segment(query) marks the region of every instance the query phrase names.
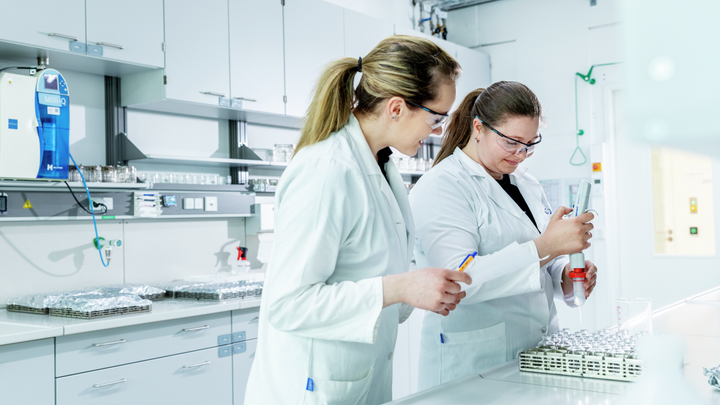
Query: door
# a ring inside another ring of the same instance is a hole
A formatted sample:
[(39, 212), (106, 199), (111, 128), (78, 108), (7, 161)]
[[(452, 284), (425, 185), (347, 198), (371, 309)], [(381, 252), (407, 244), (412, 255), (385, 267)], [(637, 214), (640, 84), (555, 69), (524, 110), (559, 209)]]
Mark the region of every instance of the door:
[(55, 404), (55, 399), (54, 387), (55, 383), (54, 372), (54, 338), (0, 346), (0, 390), (3, 404)]
[(323, 69), (330, 61), (343, 57), (344, 53), (343, 24), (343, 8), (320, 0), (287, 0), (284, 7), (286, 92), (287, 97), (286, 114), (299, 117), (305, 115), (313, 95), (312, 91)]
[(190, 0), (173, 0), (165, 3), (166, 77), (165, 98), (214, 105), (219, 105), (221, 97), (228, 97), (230, 89), (228, 29), (228, 0), (208, 0), (201, 2)]
[(132, 63), (158, 67), (164, 67), (164, 53), (162, 47), (164, 39), (163, 12), (163, 0), (124, 0), (121, 5), (111, 0), (95, 0), (87, 2), (87, 45), (98, 45), (103, 47), (103, 58)]
[(283, 9), (281, 1), (229, 0), (229, 12), (231, 91), (231, 97), (241, 102), (241, 109), (252, 110), (278, 114), (285, 114), (285, 105), (283, 99), (285, 94), (283, 36)]
[(69, 51), (71, 42), (85, 43), (85, 0), (77, 0), (55, 1), (51, 0), (40, 0), (36, 1), (4, 1), (0, 13), (2, 17), (2, 23), (0, 23), (0, 40), (14, 42), (64, 51)]

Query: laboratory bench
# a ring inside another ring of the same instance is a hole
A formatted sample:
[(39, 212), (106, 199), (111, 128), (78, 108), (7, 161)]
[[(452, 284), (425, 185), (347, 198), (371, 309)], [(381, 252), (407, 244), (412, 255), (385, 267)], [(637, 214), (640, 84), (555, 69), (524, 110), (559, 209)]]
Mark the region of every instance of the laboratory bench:
[[(607, 404), (622, 403), (624, 398), (638, 383), (544, 374), (519, 371), (517, 359), (494, 368), (482, 371), (388, 403), (395, 405), (419, 405), (444, 403), (461, 404), (505, 405), (514, 404), (554, 405), (571, 404)], [(683, 364), (683, 373), (687, 382), (699, 395), (706, 404), (720, 404), (720, 391), (709, 385), (702, 369), (720, 366), (720, 287), (654, 312), (653, 319), (653, 333), (658, 334), (671, 334), (681, 337), (685, 345)]]
[(243, 403), (245, 387), (257, 344), (260, 298), (219, 302), (206, 302), (187, 300), (154, 301), (151, 313), (129, 314), (88, 320), (12, 312), (0, 309), (0, 404), (91, 404), (100, 401), (104, 404), (124, 404), (130, 402), (214, 403), (239, 405)]

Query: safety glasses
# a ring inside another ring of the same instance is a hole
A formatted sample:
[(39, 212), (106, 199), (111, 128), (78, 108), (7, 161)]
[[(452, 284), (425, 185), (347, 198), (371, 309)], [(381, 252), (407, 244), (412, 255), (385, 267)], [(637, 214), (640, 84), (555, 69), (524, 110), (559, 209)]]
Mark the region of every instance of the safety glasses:
[(430, 113), (426, 118), (427, 123), (433, 130), (441, 126), (445, 123), (449, 116), (448, 114), (442, 114), (432, 110), (419, 104), (417, 104), (407, 100), (405, 100), (406, 103), (416, 108), (419, 108)]
[(491, 130), (498, 135), (497, 142), (505, 151), (510, 152), (514, 154), (519, 154), (523, 152), (527, 152), (528, 157), (533, 154), (536, 145), (542, 141), (542, 135), (538, 133), (538, 141), (527, 144), (516, 140), (509, 137), (501, 133), (476, 116), (476, 117), (480, 122)]

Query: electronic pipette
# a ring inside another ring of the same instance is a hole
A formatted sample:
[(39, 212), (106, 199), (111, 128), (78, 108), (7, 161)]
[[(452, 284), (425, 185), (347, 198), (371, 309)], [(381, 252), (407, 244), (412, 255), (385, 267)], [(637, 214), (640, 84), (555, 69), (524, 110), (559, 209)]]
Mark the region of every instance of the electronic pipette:
[[(573, 280), (574, 301), (576, 305), (581, 306), (585, 304), (585, 290), (583, 285), (586, 280), (586, 270), (584, 252), (570, 254), (570, 261), (571, 271), (569, 275)], [(576, 200), (573, 206), (573, 216), (576, 217), (587, 211), (591, 188), (591, 184), (587, 181), (581, 180), (579, 184), (579, 188)]]

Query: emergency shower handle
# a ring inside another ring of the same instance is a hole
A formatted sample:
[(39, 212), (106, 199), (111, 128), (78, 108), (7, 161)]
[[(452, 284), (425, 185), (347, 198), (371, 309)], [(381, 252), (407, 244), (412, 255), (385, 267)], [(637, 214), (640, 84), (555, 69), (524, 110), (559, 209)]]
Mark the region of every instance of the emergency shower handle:
[(106, 46), (115, 48), (120, 49), (124, 49), (124, 46), (110, 43), (104, 42), (96, 42), (96, 45), (101, 46)]
[(208, 91), (204, 91), (206, 92), (199, 92), (202, 94), (216, 96), (221, 97), (225, 97), (225, 94), (221, 93), (219, 93)]
[(48, 36), (53, 36), (71, 40), (71, 41), (76, 42), (80, 40), (76, 37), (71, 36), (58, 33), (49, 33)]
[(96, 347), (100, 347), (113, 345), (125, 343), (126, 341), (125, 339), (121, 339), (119, 340), (110, 342), (102, 343), (95, 343), (91, 346)]

